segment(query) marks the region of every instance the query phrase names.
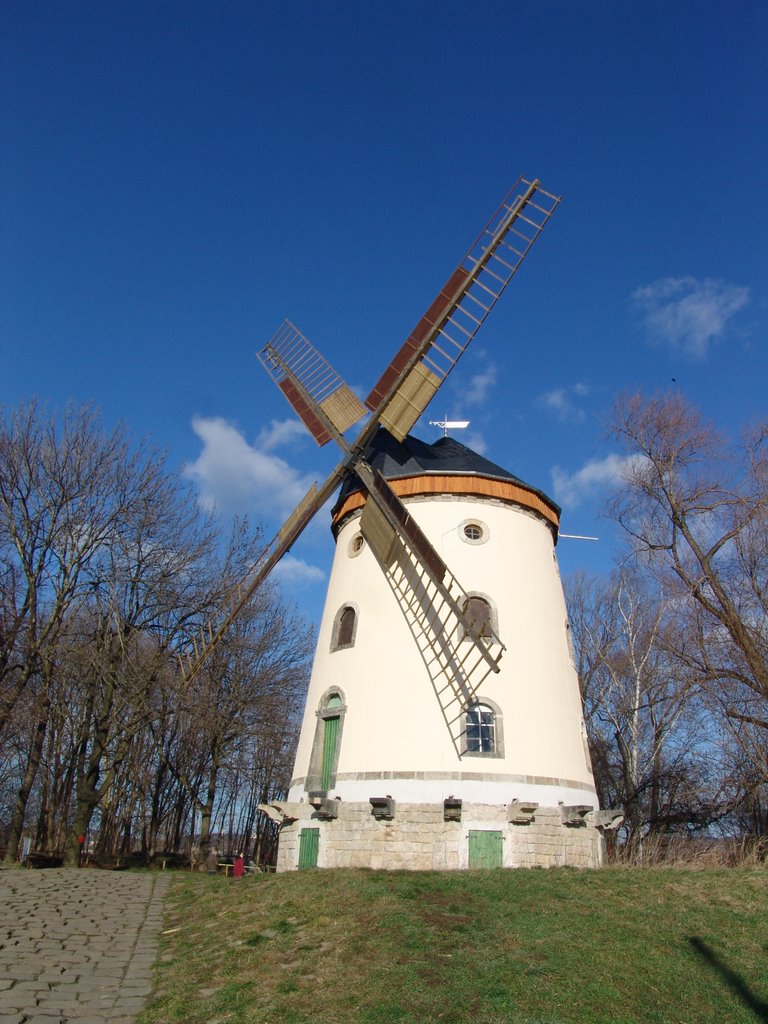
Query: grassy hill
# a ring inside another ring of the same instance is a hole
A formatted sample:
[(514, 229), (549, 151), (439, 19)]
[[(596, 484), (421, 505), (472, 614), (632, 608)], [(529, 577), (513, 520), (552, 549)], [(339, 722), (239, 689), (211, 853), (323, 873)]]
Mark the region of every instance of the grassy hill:
[(762, 869), (704, 870), (610, 868), (587, 873), (571, 869), (432, 873), (349, 871), (310, 871), (237, 880), (186, 874), (177, 876), (171, 889), (158, 972), (158, 993), (140, 1019), (140, 1024), (305, 1024), (502, 1024), (569, 1024), (573, 1022), (672, 1022), (678, 1024), (768, 1021), (768, 872)]

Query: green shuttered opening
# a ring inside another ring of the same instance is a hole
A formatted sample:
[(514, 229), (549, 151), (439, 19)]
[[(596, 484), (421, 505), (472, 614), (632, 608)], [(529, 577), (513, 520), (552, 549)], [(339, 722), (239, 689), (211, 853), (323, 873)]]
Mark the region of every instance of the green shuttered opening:
[(501, 831), (481, 830), (469, 830), (469, 868), (501, 868), (503, 863), (503, 840)]
[(300, 833), (298, 869), (312, 868), (317, 866), (319, 843), (319, 828), (303, 828)]

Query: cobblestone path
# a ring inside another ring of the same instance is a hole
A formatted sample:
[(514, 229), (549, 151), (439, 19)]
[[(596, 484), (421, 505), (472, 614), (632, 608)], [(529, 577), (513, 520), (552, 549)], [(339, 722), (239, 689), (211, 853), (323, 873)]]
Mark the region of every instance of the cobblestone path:
[(0, 870), (0, 1024), (131, 1024), (150, 993), (162, 917), (162, 904), (169, 878), (161, 874), (56, 869), (28, 870)]

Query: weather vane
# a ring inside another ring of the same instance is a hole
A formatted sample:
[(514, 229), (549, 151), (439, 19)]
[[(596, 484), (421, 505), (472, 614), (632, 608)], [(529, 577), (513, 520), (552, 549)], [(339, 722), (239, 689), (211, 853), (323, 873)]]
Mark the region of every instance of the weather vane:
[(446, 413), (446, 418), (442, 421), (429, 421), (429, 425), (439, 427), (443, 429), (443, 436), (448, 436), (448, 429), (465, 429), (470, 425), (470, 421), (464, 420), (448, 420)]

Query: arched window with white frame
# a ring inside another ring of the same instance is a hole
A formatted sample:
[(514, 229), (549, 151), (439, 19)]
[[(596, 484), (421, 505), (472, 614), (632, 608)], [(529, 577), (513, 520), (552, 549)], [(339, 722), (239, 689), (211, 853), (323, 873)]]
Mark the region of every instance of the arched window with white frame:
[(465, 728), (462, 747), (462, 754), (471, 756), (490, 757), (503, 757), (503, 718), (499, 707), (493, 702), (486, 699), (484, 701), (475, 703), (468, 707), (465, 716)]
[(354, 646), (355, 642), (359, 616), (357, 607), (351, 603), (347, 603), (339, 609), (334, 619), (331, 641), (331, 651), (343, 650)]

